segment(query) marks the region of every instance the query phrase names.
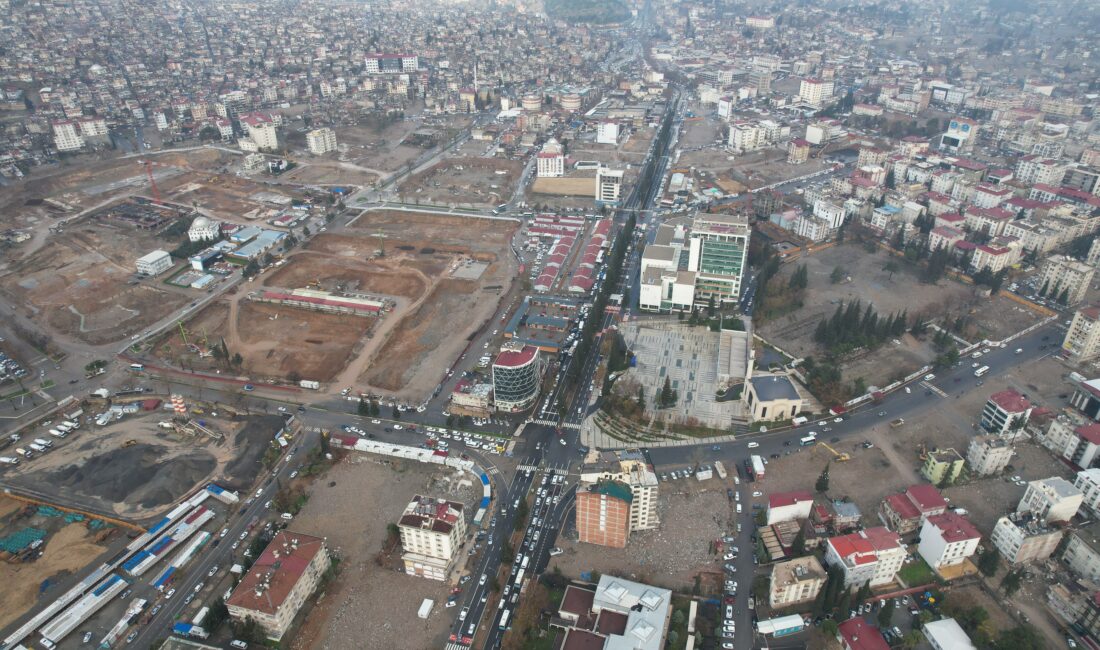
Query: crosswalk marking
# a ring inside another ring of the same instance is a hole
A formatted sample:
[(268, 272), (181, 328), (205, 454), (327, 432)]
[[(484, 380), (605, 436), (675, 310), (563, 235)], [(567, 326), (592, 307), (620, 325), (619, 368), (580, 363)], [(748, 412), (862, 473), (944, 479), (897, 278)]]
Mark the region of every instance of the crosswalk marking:
[(937, 395), (942, 398), (947, 398), (948, 396), (946, 393), (937, 387), (923, 380), (920, 385), (931, 391)]

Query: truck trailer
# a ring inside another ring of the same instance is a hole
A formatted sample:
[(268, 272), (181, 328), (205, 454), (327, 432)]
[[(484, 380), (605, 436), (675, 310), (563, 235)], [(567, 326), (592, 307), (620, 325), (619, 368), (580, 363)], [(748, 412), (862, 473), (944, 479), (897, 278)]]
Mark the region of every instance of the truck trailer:
[(765, 468), (762, 457), (758, 455), (752, 455), (750, 460), (754, 475), (757, 480), (763, 479), (765, 476)]

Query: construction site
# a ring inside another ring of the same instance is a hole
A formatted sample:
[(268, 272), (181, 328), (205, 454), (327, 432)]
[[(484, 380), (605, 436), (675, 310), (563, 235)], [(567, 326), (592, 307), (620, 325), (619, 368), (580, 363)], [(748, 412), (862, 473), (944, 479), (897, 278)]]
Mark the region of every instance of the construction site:
[(397, 188), (403, 202), (445, 205), (496, 206), (510, 199), (523, 169), (523, 161), (486, 158), (456, 158), (444, 160), (424, 171), (410, 177)]
[(188, 293), (160, 283), (136, 278), (135, 260), (144, 253), (176, 245), (159, 234), (182, 213), (178, 210), (154, 205), (144, 201), (126, 200), (102, 208), (37, 241), (34, 246), (15, 249), (0, 269), (0, 289), (13, 303), (26, 306), (28, 316), (46, 331), (93, 344), (103, 344), (122, 340), (162, 318), (165, 313), (186, 303), (190, 298)]

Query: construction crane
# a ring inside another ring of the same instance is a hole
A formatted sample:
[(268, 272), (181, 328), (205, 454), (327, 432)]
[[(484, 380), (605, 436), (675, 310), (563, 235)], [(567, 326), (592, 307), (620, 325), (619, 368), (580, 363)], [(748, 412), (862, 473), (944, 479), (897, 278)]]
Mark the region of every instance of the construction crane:
[(823, 447), (833, 454), (837, 462), (845, 462), (850, 460), (851, 458), (849, 454), (843, 452), (839, 452), (827, 444), (819, 441), (819, 446)]
[(163, 205), (163, 204), (152, 170), (153, 162), (146, 160), (139, 160), (138, 163), (144, 165), (145, 169), (151, 188), (155, 203), (158, 205)]

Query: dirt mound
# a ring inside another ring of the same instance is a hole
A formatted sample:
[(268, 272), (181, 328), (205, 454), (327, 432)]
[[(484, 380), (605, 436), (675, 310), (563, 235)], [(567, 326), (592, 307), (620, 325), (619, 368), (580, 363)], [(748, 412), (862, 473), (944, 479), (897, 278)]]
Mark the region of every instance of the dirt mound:
[(261, 460), (276, 434), (285, 424), (283, 417), (275, 415), (248, 416), (246, 425), (237, 432), (233, 444), (239, 451), (237, 456), (225, 466), (224, 473), (223, 486), (235, 490), (246, 489), (254, 480), (261, 468)]
[(80, 494), (94, 496), (113, 503), (138, 503), (143, 507), (150, 508), (173, 502), (213, 471), (216, 465), (215, 457), (205, 451), (195, 450), (171, 457), (166, 454), (168, 448), (158, 445), (138, 444), (133, 446), (90, 458), (81, 464), (68, 465), (47, 475), (48, 479), (57, 486)]

